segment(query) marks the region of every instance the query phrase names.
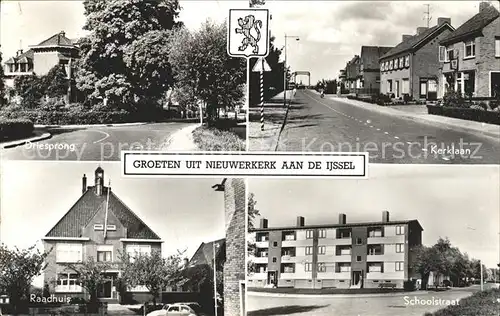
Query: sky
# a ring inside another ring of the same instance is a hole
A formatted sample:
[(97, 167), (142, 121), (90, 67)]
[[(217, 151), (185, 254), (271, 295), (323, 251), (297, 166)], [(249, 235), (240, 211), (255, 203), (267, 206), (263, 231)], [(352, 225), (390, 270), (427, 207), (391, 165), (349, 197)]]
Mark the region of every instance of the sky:
[[(284, 46), (284, 34), (291, 36), (299, 36), (300, 41), (289, 41), (287, 53), (288, 63), (294, 71), (310, 71), (312, 84), (321, 79), (332, 79), (337, 77), (340, 71), (355, 54), (360, 54), (362, 45), (385, 46), (395, 46), (400, 42), (403, 34), (415, 34), (417, 27), (427, 25), (424, 12), (427, 8), (425, 4), (430, 3), (431, 26), (436, 25), (438, 17), (449, 17), (454, 27), (459, 26), (479, 11), (479, 1), (391, 1), (301, 1), (267, 0), (265, 7), (271, 12), (270, 30), (276, 37), (275, 44), (280, 48)], [(26, 49), (28, 45), (34, 45), (62, 30), (71, 38), (76, 38), (86, 35), (82, 29), (85, 21), (83, 14), (83, 5), (81, 1), (1, 1), (1, 9), (0, 42), (4, 56), (13, 56), (20, 47)], [(221, 22), (225, 20), (230, 8), (247, 8), (248, 0), (230, 1), (225, 0), (213, 1), (208, 0), (188, 1), (180, 0), (182, 8), (180, 19), (190, 28), (196, 28), (208, 18)], [(490, 1), (498, 8), (498, 1)], [(300, 77), (296, 79), (306, 81), (306, 77)]]
[[(162, 250), (164, 255), (175, 254), (177, 250), (186, 250), (185, 256), (190, 259), (201, 243), (225, 238), (225, 220), (223, 192), (216, 192), (210, 187), (222, 179), (153, 179), (121, 178), (121, 163), (100, 163), (104, 171), (106, 185), (111, 181), (112, 190), (121, 200), (163, 240)], [(34, 244), (41, 245), (40, 240), (66, 213), (81, 195), (83, 174), (86, 174), (88, 186), (94, 184), (94, 171), (98, 167), (98, 163), (77, 162), (56, 162), (2, 161), (0, 185), (2, 195), (0, 203), (1, 221), (0, 237), (2, 242), (9, 246), (28, 247)]]
[(499, 259), (499, 240), (500, 192), (498, 186), (500, 182), (500, 166), (495, 166), (393, 165), (371, 164), (369, 170), (369, 180), (307, 180), (249, 179), (248, 190), (255, 195), (256, 207), (262, 215), (254, 223), (258, 227), (260, 218), (268, 218), (268, 227), (296, 226), (296, 216), (304, 216), (306, 225), (331, 223), (338, 224), (338, 213), (346, 213), (347, 223), (374, 221), (381, 221), (383, 211), (389, 211), (391, 220), (418, 220), (423, 228), (422, 237), (424, 245), (432, 246), (441, 237), (448, 237), (453, 245), (475, 258), (482, 260), (487, 267), (495, 269)]

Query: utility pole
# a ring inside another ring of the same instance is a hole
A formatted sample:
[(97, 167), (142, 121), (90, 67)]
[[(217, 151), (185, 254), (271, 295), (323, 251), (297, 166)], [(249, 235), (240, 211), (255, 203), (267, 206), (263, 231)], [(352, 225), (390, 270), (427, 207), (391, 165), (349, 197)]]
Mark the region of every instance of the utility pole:
[(424, 13), (425, 15), (424, 20), (426, 20), (427, 24), (427, 28), (431, 27), (430, 26), (430, 22), (432, 18), (432, 16), (430, 14), (430, 4), (426, 4), (424, 5), (428, 8), (427, 9)]

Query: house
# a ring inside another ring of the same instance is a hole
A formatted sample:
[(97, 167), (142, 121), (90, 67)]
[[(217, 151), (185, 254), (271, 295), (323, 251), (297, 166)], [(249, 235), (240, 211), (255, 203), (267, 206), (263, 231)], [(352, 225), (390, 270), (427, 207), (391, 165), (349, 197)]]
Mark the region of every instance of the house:
[(346, 79), (346, 87), (349, 91), (351, 93), (355, 92), (356, 89), (361, 88), (360, 65), (360, 57), (359, 55), (355, 55), (347, 64), (345, 73)]
[(449, 87), (465, 96), (472, 92), (474, 97), (494, 97), (495, 87), (500, 87), (500, 14), (497, 9), (486, 2), (482, 2), (479, 6), (479, 12), (439, 42), (440, 46), (439, 58), (441, 71), (439, 89), (442, 96)]
[(380, 68), (379, 59), (390, 50), (394, 47), (363, 46), (362, 46), (361, 50), (360, 59), (360, 66), (359, 71), (360, 81), (359, 88), (356, 89), (356, 94), (371, 95), (378, 94), (380, 90)]
[[(216, 266), (218, 271), (222, 271), (225, 262), (226, 254), (225, 248), (226, 242), (226, 238), (206, 243), (202, 242), (201, 244), (187, 264), (190, 268), (199, 265), (208, 265), (212, 267), (215, 259)], [(213, 254), (215, 249), (215, 255)]]
[[(119, 292), (116, 286), (116, 280), (122, 275), (120, 254), (125, 252), (134, 257), (137, 253), (149, 254), (153, 251), (161, 251), (162, 240), (131, 210), (124, 204), (110, 188), (104, 185), (104, 170), (99, 166), (95, 171), (94, 186), (87, 186), (87, 178), (83, 174), (81, 195), (72, 207), (46, 235), (42, 240), (46, 251), (52, 250), (47, 258), (47, 267), (44, 271), (44, 282), (49, 285), (50, 292), (58, 296), (86, 296), (85, 290), (77, 283), (77, 275), (71, 270), (67, 268), (66, 264), (76, 264), (91, 257), (98, 262), (107, 262), (112, 267), (104, 273), (106, 282), (100, 286), (98, 296), (101, 301), (119, 302)], [(135, 301), (145, 301), (149, 299), (146, 287), (127, 288), (127, 297), (133, 297)]]
[(355, 288), (375, 288), (388, 286), (402, 289), (405, 281), (418, 279), (418, 275), (411, 266), (415, 256), (413, 249), (421, 244), (423, 229), (417, 220), (390, 221), (388, 211), (383, 211), (381, 222), (347, 223), (345, 214), (340, 214), (338, 224), (305, 225), (305, 218), (298, 216), (296, 226), (282, 227), (268, 227), (267, 219), (261, 219), (260, 227), (251, 232), (256, 241), (256, 255), (253, 259), (257, 271), (247, 278), (250, 287), (274, 286), (288, 288)]
[(437, 83), (440, 72), (439, 68), (440, 64), (439, 59), (439, 42), (450, 34), (454, 29), (451, 25), (451, 19), (440, 17), (436, 26), (430, 28), (424, 27), (418, 27), (415, 35), (403, 35), (400, 43), (380, 58), (380, 71), (381, 75), (380, 92), (384, 94), (390, 94), (393, 98), (402, 99), (405, 94), (411, 99), (420, 101), (427, 100), (432, 100), (438, 98)]

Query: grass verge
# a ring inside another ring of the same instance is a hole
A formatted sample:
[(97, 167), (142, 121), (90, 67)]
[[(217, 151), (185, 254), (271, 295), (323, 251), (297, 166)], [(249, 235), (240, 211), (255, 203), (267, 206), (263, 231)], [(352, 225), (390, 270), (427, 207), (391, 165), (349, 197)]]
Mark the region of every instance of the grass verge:
[(500, 289), (493, 289), (475, 293), (469, 297), (460, 300), (458, 305), (450, 305), (433, 313), (427, 313), (423, 316), (496, 316), (499, 314), (500, 307), (500, 303), (498, 300), (500, 297)]
[(246, 147), (245, 145), (245, 141), (240, 138), (235, 134), (231, 132), (227, 131), (222, 131), (215, 128), (210, 128), (203, 126), (196, 128), (193, 132), (193, 140), (197, 147), (202, 151), (245, 151)]

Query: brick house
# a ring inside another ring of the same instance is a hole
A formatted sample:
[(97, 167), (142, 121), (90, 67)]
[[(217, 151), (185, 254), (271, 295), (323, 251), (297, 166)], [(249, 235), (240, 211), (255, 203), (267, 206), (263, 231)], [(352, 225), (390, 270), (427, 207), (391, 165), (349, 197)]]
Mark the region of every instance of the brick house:
[(361, 63), (360, 56), (356, 55), (346, 64), (345, 77), (346, 89), (348, 89), (350, 93), (354, 93), (356, 89), (361, 88), (360, 64)]
[(224, 191), (226, 234), (226, 260), (224, 264), (224, 314), (233, 316), (240, 315), (246, 315), (245, 306), (245, 301), (246, 249), (246, 227), (245, 216), (246, 212), (245, 208), (246, 202), (245, 183), (245, 179), (227, 179), (223, 187)]
[(415, 35), (403, 35), (400, 43), (380, 58), (380, 71), (381, 75), (380, 92), (384, 94), (389, 94), (395, 98), (402, 99), (404, 95), (408, 95), (411, 99), (418, 100), (430, 100), (438, 98), (437, 80), (440, 74), (439, 68), (440, 64), (439, 59), (439, 42), (450, 34), (454, 29), (451, 25), (451, 19), (440, 17), (436, 26), (430, 28), (422, 27), (418, 27)]
[(441, 72), (439, 89), (443, 95), (448, 87), (467, 96), (467, 92), (472, 92), (474, 97), (494, 97), (495, 86), (500, 86), (500, 14), (497, 9), (485, 2), (481, 2), (479, 8), (479, 12), (459, 27), (453, 32), (440, 41), (440, 51), (439, 56)]
[(362, 46), (361, 50), (360, 59), (360, 64), (359, 71), (360, 81), (359, 88), (356, 89), (356, 93), (359, 94), (371, 95), (379, 93), (380, 89), (380, 68), (379, 59), (390, 50), (394, 47), (363, 46)]
[[(99, 167), (95, 171), (94, 186), (87, 186), (87, 179), (85, 174), (82, 179), (82, 195), (70, 209), (46, 235), (42, 240), (46, 251), (52, 250), (47, 258), (47, 267), (44, 271), (44, 282), (56, 296), (63, 296), (82, 297), (86, 296), (85, 290), (77, 283), (77, 277), (72, 270), (67, 269), (65, 264), (81, 262), (92, 256), (95, 261), (109, 263), (111, 268), (104, 273), (106, 281), (99, 289), (98, 296), (101, 301), (114, 302), (119, 302), (119, 292), (115, 285), (115, 281), (121, 276), (121, 266), (120, 253), (125, 252), (133, 256), (138, 253), (149, 254), (153, 251), (161, 251), (162, 240), (136, 215), (125, 205), (109, 187), (104, 186), (104, 170)], [(136, 301), (143, 302), (149, 299), (149, 292), (143, 287), (139, 286), (135, 288), (129, 288), (126, 294), (127, 297), (131, 297)]]
[(250, 232), (255, 240), (257, 249), (253, 261), (257, 271), (248, 277), (249, 287), (264, 287), (270, 285), (288, 288), (350, 288), (354, 289), (367, 288), (378, 288), (382, 284), (388, 284), (397, 288), (403, 288), (405, 281), (418, 280), (419, 276), (412, 267), (412, 263), (415, 259), (414, 247), (421, 245), (423, 229), (417, 220), (406, 220), (390, 221), (389, 212), (385, 211), (382, 215), (381, 221), (354, 223), (348, 223), (345, 214), (340, 214), (338, 224), (306, 225), (304, 217), (298, 216), (296, 226), (278, 227), (268, 227), (268, 219), (261, 219), (259, 228), (254, 229)]

